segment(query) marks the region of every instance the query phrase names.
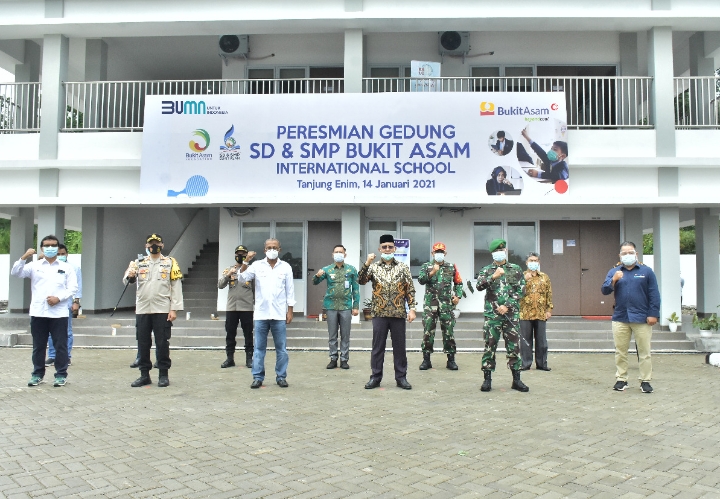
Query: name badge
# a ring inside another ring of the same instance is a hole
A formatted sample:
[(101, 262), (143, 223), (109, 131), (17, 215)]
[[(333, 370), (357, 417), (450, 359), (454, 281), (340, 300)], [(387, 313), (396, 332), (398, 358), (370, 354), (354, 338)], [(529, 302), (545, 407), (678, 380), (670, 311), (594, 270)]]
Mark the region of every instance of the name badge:
[(348, 280), (346, 280), (345, 283), (345, 289), (349, 289), (350, 288), (350, 284)]

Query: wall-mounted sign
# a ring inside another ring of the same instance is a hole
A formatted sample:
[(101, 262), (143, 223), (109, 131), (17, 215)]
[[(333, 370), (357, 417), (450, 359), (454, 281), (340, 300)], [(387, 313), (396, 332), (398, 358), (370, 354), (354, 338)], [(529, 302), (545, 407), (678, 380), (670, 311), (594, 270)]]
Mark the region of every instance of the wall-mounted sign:
[(564, 250), (563, 245), (563, 239), (553, 239), (553, 254), (555, 255), (559, 255), (563, 254)]

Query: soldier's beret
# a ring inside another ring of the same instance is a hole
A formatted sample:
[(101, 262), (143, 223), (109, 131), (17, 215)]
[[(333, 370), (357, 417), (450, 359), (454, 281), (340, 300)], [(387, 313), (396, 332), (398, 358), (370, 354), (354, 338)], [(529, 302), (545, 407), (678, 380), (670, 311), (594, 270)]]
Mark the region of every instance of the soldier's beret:
[(507, 243), (506, 242), (505, 240), (498, 238), (490, 242), (489, 247), (489, 251), (492, 252), (496, 251), (501, 246), (505, 247)]

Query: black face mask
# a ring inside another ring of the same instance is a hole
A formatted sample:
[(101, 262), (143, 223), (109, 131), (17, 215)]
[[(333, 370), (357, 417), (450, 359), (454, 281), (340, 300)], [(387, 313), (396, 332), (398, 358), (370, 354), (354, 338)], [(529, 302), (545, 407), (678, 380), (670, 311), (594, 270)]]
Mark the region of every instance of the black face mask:
[(246, 255), (236, 255), (235, 257), (235, 261), (238, 263), (242, 263), (242, 262), (246, 257)]
[(160, 253), (162, 248), (158, 245), (156, 244), (152, 244), (149, 249), (151, 254), (158, 254)]

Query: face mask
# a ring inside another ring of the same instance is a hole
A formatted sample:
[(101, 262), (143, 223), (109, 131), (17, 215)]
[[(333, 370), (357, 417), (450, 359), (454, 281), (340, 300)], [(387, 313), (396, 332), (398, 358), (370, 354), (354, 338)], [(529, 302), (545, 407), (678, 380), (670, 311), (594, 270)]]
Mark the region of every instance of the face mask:
[(333, 256), (334, 261), (338, 263), (343, 262), (345, 257), (343, 253), (334, 253)]
[(272, 249), (265, 251), (266, 257), (270, 260), (274, 260), (278, 258), (278, 250)]
[(635, 254), (631, 255), (622, 255), (621, 258), (623, 265), (628, 266), (629, 266), (635, 263), (637, 258)]
[(67, 262), (67, 255), (60, 255), (62, 256), (58, 256), (58, 260), (63, 262)]
[(500, 250), (502, 251), (496, 251), (492, 253), (493, 260), (497, 262), (501, 262), (505, 260), (506, 260), (506, 254), (504, 250)]
[(160, 253), (162, 248), (158, 245), (157, 244), (153, 244), (149, 247), (151, 248), (147, 248), (148, 252), (148, 254), (158, 254)]
[(439, 263), (440, 263), (444, 262), (445, 258), (445, 255), (442, 253), (435, 253), (433, 256), (435, 261)]
[(44, 255), (48, 258), (53, 258), (57, 255), (58, 251), (58, 247), (43, 247), (42, 250)]
[(537, 271), (539, 268), (539, 262), (529, 262), (527, 266), (530, 271)]
[(546, 152), (549, 161), (554, 162), (556, 162), (559, 158), (558, 154), (553, 150), (552, 149)]
[(381, 257), (384, 261), (389, 261), (393, 259), (394, 258), (394, 254), (393, 253), (387, 254), (383, 253), (382, 252)]

